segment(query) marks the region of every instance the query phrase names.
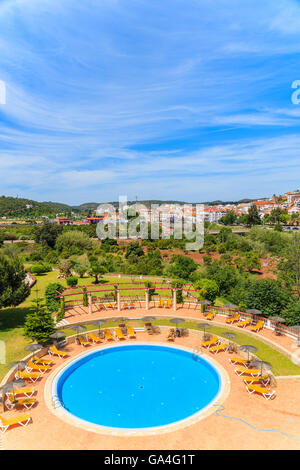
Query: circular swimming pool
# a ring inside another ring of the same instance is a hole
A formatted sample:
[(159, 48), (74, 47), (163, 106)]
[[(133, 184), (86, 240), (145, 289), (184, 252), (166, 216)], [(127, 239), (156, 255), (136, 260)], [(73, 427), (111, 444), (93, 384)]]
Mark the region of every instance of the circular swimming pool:
[(73, 362), (62, 370), (56, 378), (53, 384), (52, 393), (58, 397), (60, 403), (65, 411), (84, 421), (109, 428), (142, 429), (162, 426), (183, 420), (199, 412), (208, 406), (218, 396), (221, 385), (221, 376), (212, 364), (197, 354), (181, 348), (157, 345), (141, 344), (108, 347), (86, 354)]

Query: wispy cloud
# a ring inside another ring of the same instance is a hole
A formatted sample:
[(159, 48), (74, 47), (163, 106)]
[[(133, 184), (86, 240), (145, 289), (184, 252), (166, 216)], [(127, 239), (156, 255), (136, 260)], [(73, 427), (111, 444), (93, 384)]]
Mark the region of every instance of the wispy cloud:
[[(0, 5), (0, 79), (6, 82), (6, 106), (0, 106), (0, 164), (2, 193), (21, 194), (39, 199), (54, 199), (74, 203), (90, 200), (115, 200), (120, 193), (137, 193), (142, 197), (200, 200), (219, 197), (231, 190), (232, 198), (257, 194), (270, 188), (271, 192), (289, 190), (299, 172), (297, 153), (300, 112), (290, 101), (292, 80), (299, 79), (299, 4), (293, 0), (243, 0), (190, 1), (174, 0), (146, 2), (142, 0), (117, 1), (110, 0), (77, 2), (73, 0), (5, 0)], [(268, 175), (269, 184), (262, 185), (263, 172)]]

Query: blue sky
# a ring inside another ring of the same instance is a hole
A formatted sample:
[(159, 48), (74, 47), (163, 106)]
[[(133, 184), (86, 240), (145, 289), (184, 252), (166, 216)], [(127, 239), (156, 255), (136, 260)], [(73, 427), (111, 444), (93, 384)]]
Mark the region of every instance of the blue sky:
[(291, 104), (292, 82), (300, 78), (300, 1), (294, 0), (117, 0), (0, 0), (0, 79), (6, 84), (6, 105), (0, 105), (0, 193), (40, 200), (52, 200), (73, 204), (117, 200), (119, 195), (127, 195), (129, 199), (172, 199), (193, 202), (216, 199), (235, 200), (245, 197), (261, 197), (300, 188), (300, 105)]

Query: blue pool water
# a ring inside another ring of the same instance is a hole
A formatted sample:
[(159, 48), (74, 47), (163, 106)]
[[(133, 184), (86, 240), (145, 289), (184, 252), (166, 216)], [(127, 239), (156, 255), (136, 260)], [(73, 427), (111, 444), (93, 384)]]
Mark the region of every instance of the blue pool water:
[(102, 426), (122, 428), (145, 428), (166, 425), (188, 417), (198, 412), (212, 401), (219, 392), (221, 380), (219, 374), (213, 366), (202, 358), (182, 349), (153, 345), (127, 345), (114, 347), (96, 351), (81, 358), (64, 370), (57, 381), (56, 392), (61, 402), (67, 411), (82, 419)]

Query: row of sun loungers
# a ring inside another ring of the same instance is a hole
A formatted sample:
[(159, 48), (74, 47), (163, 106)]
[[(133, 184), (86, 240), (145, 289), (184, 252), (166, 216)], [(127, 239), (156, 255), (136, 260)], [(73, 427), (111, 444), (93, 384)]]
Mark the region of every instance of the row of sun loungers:
[(235, 373), (239, 376), (241, 376), (248, 392), (251, 396), (254, 392), (255, 393), (262, 395), (267, 401), (275, 397), (276, 391), (267, 387), (270, 382), (270, 377), (266, 374), (261, 375), (260, 369), (251, 368), (251, 361), (247, 361), (246, 359), (238, 357), (231, 357), (230, 360), (231, 364), (235, 365), (238, 364), (242, 364), (235, 369)]
[[(237, 327), (244, 328), (251, 325), (251, 320), (252, 319), (248, 318), (244, 320), (240, 320), (241, 316), (238, 312), (232, 317), (226, 319), (226, 324), (233, 324), (235, 323)], [(254, 332), (257, 332), (261, 330), (264, 326), (264, 322), (260, 319), (256, 324), (256, 325), (251, 326), (250, 330)], [(212, 310), (206, 315), (206, 320), (212, 320), (216, 317), (216, 312)]]

